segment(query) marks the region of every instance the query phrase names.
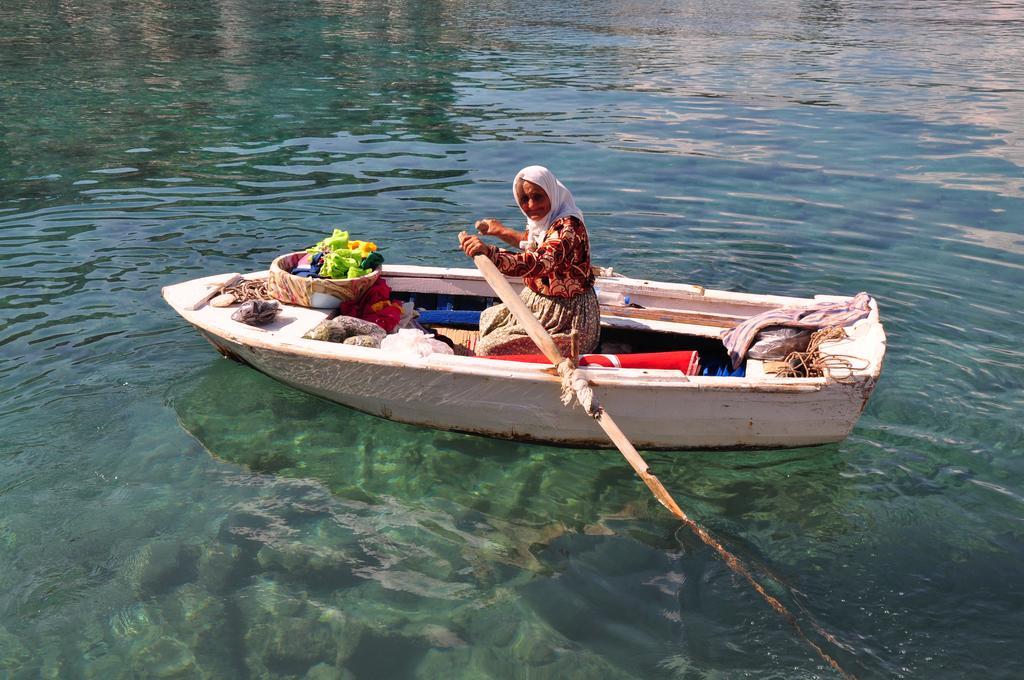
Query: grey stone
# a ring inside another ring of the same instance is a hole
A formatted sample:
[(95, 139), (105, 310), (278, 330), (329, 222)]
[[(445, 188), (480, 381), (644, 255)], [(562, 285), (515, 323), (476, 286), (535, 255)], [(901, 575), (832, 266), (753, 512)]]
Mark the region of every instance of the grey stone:
[(381, 340), (373, 336), (366, 335), (350, 336), (344, 340), (342, 344), (376, 348), (379, 348), (381, 344)]
[(353, 317), (345, 316), (340, 316), (324, 321), (302, 337), (309, 339), (340, 343), (351, 337), (366, 336), (377, 339), (378, 343), (388, 334), (381, 327), (374, 323)]
[(143, 597), (163, 592), (195, 578), (198, 550), (195, 546), (187, 545), (177, 541), (159, 541), (145, 546), (138, 554), (134, 567), (127, 572), (135, 593)]
[(253, 625), (248, 628), (244, 637), (250, 669), (256, 671), (264, 669), (283, 668), (293, 673), (308, 669), (317, 664), (334, 662), (336, 654), (333, 634), (329, 626), (308, 618), (292, 617), (282, 617), (273, 621)]
[(191, 649), (182, 641), (166, 635), (153, 635), (133, 645), (130, 657), (130, 664), (134, 677), (143, 678), (175, 679), (194, 678), (197, 674), (196, 659)]
[(241, 567), (241, 550), (238, 546), (215, 543), (208, 547), (200, 554), (198, 562), (198, 583), (207, 590), (214, 593), (221, 593), (226, 591), (237, 576)]
[(241, 591), (237, 597), (238, 609), (242, 617), (241, 625), (245, 631), (246, 664), (250, 673), (257, 676), (272, 669), (288, 669), (288, 674), (299, 675), (320, 664), (341, 668), (353, 653), (361, 638), (363, 627), (350, 619), (340, 610), (305, 596), (296, 597), (285, 592), (279, 585), (268, 582)]
[(166, 623), (162, 628), (170, 633), (167, 637), (172, 637), (187, 646), (193, 656), (197, 671), (195, 677), (203, 676), (212, 678), (231, 677), (237, 674), (234, 657), (225, 653), (226, 641), (240, 635), (231, 628), (230, 617), (224, 600), (220, 597), (210, 593), (197, 584), (189, 582), (162, 598), (159, 604), (160, 610), (165, 613)]

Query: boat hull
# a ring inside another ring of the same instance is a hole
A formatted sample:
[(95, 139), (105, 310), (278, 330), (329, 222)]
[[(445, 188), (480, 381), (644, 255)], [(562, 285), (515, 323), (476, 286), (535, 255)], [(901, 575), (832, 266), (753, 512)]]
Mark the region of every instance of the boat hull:
[[(571, 408), (561, 405), (559, 379), (538, 366), (525, 377), (521, 371), (454, 371), (427, 361), (386, 364), (366, 362), (362, 357), (317, 356), (275, 348), (256, 347), (199, 329), (201, 333), (225, 355), (236, 359), (289, 386), (365, 413), (406, 424), (504, 439), (583, 448), (613, 448), (602, 428), (577, 405)], [(674, 450), (802, 447), (840, 441), (850, 433), (873, 386), (871, 382), (755, 386), (741, 379), (720, 379), (713, 390), (696, 381), (654, 380), (625, 385), (621, 380), (605, 381), (608, 370), (588, 370), (598, 400), (639, 450)]]

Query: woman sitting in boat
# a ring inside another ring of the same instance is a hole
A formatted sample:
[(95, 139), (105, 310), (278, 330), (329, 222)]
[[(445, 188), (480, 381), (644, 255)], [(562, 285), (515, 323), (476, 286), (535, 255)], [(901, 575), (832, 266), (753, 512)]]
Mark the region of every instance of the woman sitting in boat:
[[(597, 348), (600, 328), (600, 308), (593, 286), (594, 276), (591, 270), (589, 241), (582, 214), (575, 204), (572, 194), (546, 167), (529, 165), (516, 175), (513, 186), (516, 202), (527, 219), (525, 231), (518, 231), (493, 218), (481, 219), (474, 224), (480, 234), (495, 236), (510, 245), (519, 247), (522, 252), (513, 252), (483, 243), (477, 236), (464, 236), (459, 244), (468, 256), (485, 255), (506, 275), (523, 277), (525, 286), (520, 297), (545, 327), (563, 352), (591, 353)], [(487, 309), (481, 314), (480, 335), (475, 349), (477, 356), (538, 353), (538, 349), (503, 303)], [(570, 347), (572, 331), (576, 332), (574, 348)]]

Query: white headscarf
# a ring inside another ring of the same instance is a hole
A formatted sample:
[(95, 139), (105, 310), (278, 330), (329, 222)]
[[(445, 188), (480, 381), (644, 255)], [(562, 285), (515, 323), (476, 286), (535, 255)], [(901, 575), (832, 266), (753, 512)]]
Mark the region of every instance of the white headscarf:
[(537, 165), (532, 165), (524, 168), (518, 172), (513, 182), (513, 190), (517, 205), (519, 205), (519, 198), (517, 188), (520, 180), (526, 180), (539, 186), (545, 191), (551, 204), (551, 209), (548, 214), (541, 219), (536, 221), (530, 219), (520, 205), (520, 209), (527, 218), (528, 240), (520, 243), (520, 247), (524, 249), (534, 249), (542, 243), (549, 227), (557, 219), (568, 216), (574, 216), (583, 221), (583, 214), (577, 207), (570, 191), (545, 167)]

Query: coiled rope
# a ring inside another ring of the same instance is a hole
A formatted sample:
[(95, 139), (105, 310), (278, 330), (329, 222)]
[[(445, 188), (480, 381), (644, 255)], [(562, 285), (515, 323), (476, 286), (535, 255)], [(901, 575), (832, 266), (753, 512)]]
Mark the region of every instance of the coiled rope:
[(238, 303), (254, 300), (267, 300), (271, 299), (268, 291), (267, 280), (244, 280), (241, 282), (225, 288), (221, 294), (229, 294), (235, 297), (235, 302)]
[(783, 366), (779, 368), (775, 375), (779, 377), (804, 378), (811, 377), (831, 377), (838, 382), (854, 382), (853, 374), (855, 370), (861, 370), (867, 366), (867, 362), (859, 368), (854, 366), (855, 356), (821, 353), (821, 345), (826, 342), (846, 339), (847, 335), (843, 327), (828, 327), (812, 333), (807, 349), (801, 352), (792, 352), (785, 357)]

